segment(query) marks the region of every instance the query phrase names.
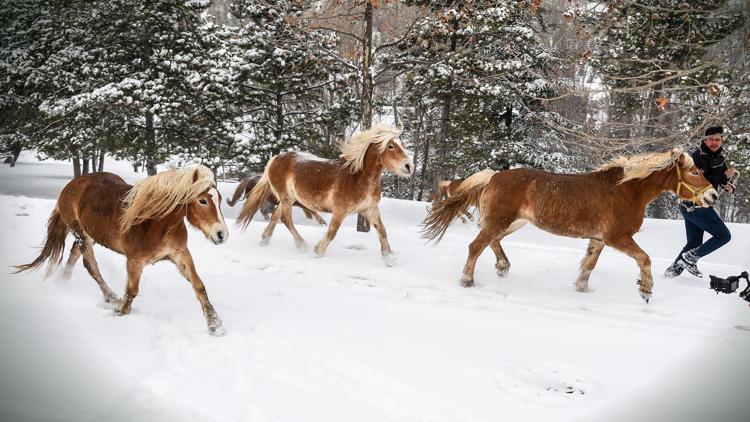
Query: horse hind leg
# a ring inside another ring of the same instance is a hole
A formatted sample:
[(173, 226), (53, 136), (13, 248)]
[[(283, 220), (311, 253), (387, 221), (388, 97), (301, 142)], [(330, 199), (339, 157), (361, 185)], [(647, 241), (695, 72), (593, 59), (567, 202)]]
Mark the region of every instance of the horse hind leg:
[(586, 256), (582, 259), (580, 267), (580, 273), (576, 282), (576, 290), (579, 292), (592, 292), (588, 285), (589, 277), (596, 264), (601, 253), (605, 245), (603, 241), (596, 239), (590, 239), (590, 240), (587, 250)]
[(285, 225), (292, 235), (295, 241), (295, 244), (298, 249), (302, 251), (306, 250), (306, 245), (304, 240), (296, 229), (292, 221), (291, 204), (287, 202), (279, 204), (279, 208), (283, 211), (281, 211), (281, 220)]
[(491, 241), (490, 245), (496, 257), (496, 265), (495, 265), (498, 276), (503, 277), (507, 274), (510, 268), (510, 263), (500, 243), (502, 237), (492, 242)]
[(303, 211), (307, 219), (313, 219), (320, 225), (326, 225), (326, 222), (322, 218), (317, 212), (310, 209), (301, 204), (295, 203), (295, 205), (299, 206)]
[(503, 277), (507, 274), (511, 266), (509, 260), (500, 243), (502, 239), (516, 231), (522, 227), (527, 223), (525, 220), (519, 219), (510, 224), (497, 239), (490, 243), (490, 245), (496, 257), (496, 269), (498, 276)]
[(94, 243), (92, 238), (84, 234), (83, 235), (83, 240), (79, 245), (80, 251), (84, 262), (84, 266), (97, 283), (102, 292), (105, 303), (117, 304), (121, 302), (117, 296), (110, 288), (104, 280), (101, 274), (93, 252)]
[(499, 231), (495, 226), (485, 225), (480, 231), (474, 240), (469, 244), (469, 253), (465, 264), (460, 282), (463, 287), (470, 287), (474, 286), (474, 271), (477, 259), (488, 245), (490, 245), (497, 237), (497, 232)]
[(264, 246), (268, 245), (273, 234), (275, 227), (281, 216), (281, 207), (277, 207), (271, 216), (270, 220), (263, 233), (261, 238), (260, 245)]
[(63, 279), (67, 280), (71, 278), (73, 269), (78, 260), (81, 256), (82, 252), (81, 252), (83, 244), (86, 242), (79, 227), (77, 225), (73, 227), (72, 232), (74, 236), (74, 241), (70, 251), (69, 257), (63, 270), (61, 275)]

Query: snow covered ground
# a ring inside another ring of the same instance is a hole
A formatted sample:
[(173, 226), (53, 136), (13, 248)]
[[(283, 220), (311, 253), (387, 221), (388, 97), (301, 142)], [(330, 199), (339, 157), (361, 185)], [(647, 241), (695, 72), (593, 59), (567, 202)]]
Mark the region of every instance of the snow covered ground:
[[(232, 229), (228, 243), (217, 247), (192, 230), (189, 244), (209, 295), (227, 330), (225, 337), (210, 337), (193, 291), (170, 263), (160, 263), (146, 269), (131, 315), (118, 317), (102, 303), (100, 291), (81, 264), (68, 282), (54, 276), (42, 282), (42, 272), (11, 275), (9, 266), (31, 261), (44, 237), (46, 220), (72, 170), (69, 162), (38, 162), (26, 153), (15, 169), (0, 165), (0, 220), (5, 224), (0, 244), (0, 334), (0, 420), (7, 421), (433, 421), (748, 421), (746, 389), (750, 384), (750, 307), (736, 295), (717, 295), (708, 289), (708, 280), (685, 275), (668, 281), (660, 276), (685, 240), (680, 221), (647, 220), (636, 239), (652, 258), (655, 275), (654, 298), (646, 305), (636, 292), (637, 265), (627, 256), (606, 247), (590, 281), (594, 294), (575, 293), (573, 285), (587, 241), (556, 237), (528, 225), (504, 241), (513, 268), (503, 280), (495, 275), (493, 253), (488, 249), (477, 263), (476, 288), (461, 288), (458, 282), (469, 242), (477, 232), (475, 225), (455, 223), (439, 246), (427, 246), (418, 234), (427, 204), (385, 199), (380, 208), (398, 263), (394, 268), (384, 266), (375, 233), (356, 233), (352, 216), (345, 223), (323, 259), (297, 251), (287, 230), (280, 224), (269, 247), (257, 243), (264, 225), (259, 215), (244, 234), (232, 225), (238, 209), (222, 206)], [(733, 224), (733, 242), (700, 262), (703, 272), (726, 276), (750, 269), (750, 226)], [(97, 246), (96, 254), (105, 280), (121, 295), (125, 285), (124, 258)], [(295, 211), (295, 222), (311, 249), (325, 230)], [(132, 181), (144, 177), (126, 163), (106, 162), (107, 168)], [(221, 183), (221, 191), (228, 196), (236, 184)]]

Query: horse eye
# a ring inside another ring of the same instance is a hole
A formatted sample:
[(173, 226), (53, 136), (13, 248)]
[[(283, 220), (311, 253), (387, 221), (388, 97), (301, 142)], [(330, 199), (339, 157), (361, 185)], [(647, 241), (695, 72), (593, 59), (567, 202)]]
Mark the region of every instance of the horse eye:
[(699, 175), (699, 172), (695, 171), (692, 171), (691, 174), (696, 176)]
[(199, 203), (202, 205), (206, 205), (207, 203), (208, 202), (204, 199), (199, 199)]
[(389, 144), (387, 148), (390, 149), (394, 149), (394, 145), (393, 144)]

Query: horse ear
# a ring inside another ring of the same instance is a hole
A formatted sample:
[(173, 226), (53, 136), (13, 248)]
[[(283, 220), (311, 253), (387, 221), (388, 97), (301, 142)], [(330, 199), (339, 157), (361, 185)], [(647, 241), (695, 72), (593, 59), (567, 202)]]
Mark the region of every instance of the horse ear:
[(198, 181), (199, 177), (199, 170), (197, 168), (193, 171), (193, 175), (192, 182), (194, 183)]
[(682, 152), (679, 153), (679, 157), (677, 161), (677, 162), (680, 166), (684, 166), (685, 162), (685, 154)]

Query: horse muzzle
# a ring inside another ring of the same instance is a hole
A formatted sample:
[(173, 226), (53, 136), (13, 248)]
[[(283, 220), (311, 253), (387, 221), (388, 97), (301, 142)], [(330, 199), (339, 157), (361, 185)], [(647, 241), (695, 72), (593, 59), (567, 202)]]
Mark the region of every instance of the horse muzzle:
[(228, 238), (229, 233), (226, 225), (222, 224), (213, 225), (207, 232), (206, 235), (215, 245), (223, 244)]
[(410, 177), (414, 172), (415, 168), (414, 164), (412, 160), (405, 160), (401, 164), (398, 169), (398, 176), (405, 177)]
[(702, 197), (701, 198), (706, 206), (713, 206), (717, 201), (719, 196), (716, 190), (712, 188), (703, 193)]

